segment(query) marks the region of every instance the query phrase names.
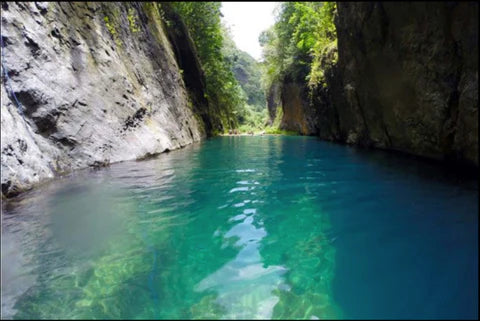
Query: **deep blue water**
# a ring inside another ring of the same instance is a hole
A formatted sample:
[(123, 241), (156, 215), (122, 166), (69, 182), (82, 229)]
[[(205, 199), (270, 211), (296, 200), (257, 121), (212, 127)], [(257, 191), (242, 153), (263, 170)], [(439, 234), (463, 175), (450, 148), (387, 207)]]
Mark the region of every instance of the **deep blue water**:
[(285, 318), (289, 319), (342, 318), (478, 318), (478, 180), (457, 174), (437, 163), (381, 151), (364, 150), (320, 141), (313, 137), (265, 136), (261, 137), (219, 137), (145, 161), (120, 163), (101, 170), (82, 170), (27, 193), (2, 208), (2, 313), (4, 318), (148, 318)]

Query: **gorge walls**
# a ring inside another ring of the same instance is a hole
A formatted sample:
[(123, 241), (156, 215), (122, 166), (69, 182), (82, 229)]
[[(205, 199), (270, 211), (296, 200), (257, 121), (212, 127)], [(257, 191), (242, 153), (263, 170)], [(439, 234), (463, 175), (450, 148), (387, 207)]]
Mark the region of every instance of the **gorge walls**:
[[(199, 64), (188, 34), (183, 30), (168, 34), (158, 7), (155, 3), (66, 3), (29, 2), (25, 3), (2, 3), (2, 36), (1, 133), (2, 196), (11, 196), (58, 174), (80, 168), (102, 166), (112, 162), (135, 159), (178, 148), (199, 140), (209, 134), (199, 111), (206, 106), (201, 100), (203, 87), (201, 69), (190, 68)], [(187, 61), (190, 67), (186, 75), (181, 68)], [(177, 48), (181, 44), (181, 56)], [(3, 75), (8, 71), (8, 78)]]
[(335, 22), (338, 40), (338, 62), (325, 70), (325, 87), (314, 90), (309, 98), (306, 82), (282, 82), (283, 128), (297, 131), (307, 135), (318, 135), (323, 139), (404, 152), (436, 159), (459, 161), (478, 166), (478, 4), (471, 2), (358, 3), (338, 2)]

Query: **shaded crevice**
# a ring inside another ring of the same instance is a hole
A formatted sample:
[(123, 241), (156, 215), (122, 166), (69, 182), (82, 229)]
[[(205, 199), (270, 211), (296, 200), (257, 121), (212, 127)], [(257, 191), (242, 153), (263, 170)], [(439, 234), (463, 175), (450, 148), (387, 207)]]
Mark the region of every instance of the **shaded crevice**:
[(30, 50), (34, 58), (38, 57), (40, 53), (40, 48), (38, 44), (31, 38), (27, 35), (24, 35), (25, 39), (26, 39), (25, 44)]
[(207, 135), (211, 136), (213, 130), (213, 126), (209, 112), (209, 105), (205, 95), (206, 84), (205, 80), (205, 76), (198, 57), (195, 50), (195, 46), (189, 34), (187, 27), (180, 17), (174, 12), (169, 3), (162, 2), (161, 6), (169, 23), (166, 25), (168, 38), (173, 48), (176, 60), (182, 72), (182, 77), (190, 97), (193, 107), (195, 113), (200, 116), (204, 124)]

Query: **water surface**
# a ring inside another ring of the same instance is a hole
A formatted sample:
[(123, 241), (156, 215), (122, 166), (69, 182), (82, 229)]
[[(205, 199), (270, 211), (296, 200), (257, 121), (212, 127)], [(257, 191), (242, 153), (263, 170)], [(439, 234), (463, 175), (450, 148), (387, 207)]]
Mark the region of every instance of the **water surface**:
[(478, 182), (453, 174), (436, 164), (380, 151), (367, 151), (320, 141), (310, 137), (219, 137), (145, 161), (120, 163), (104, 169), (79, 171), (28, 193), (4, 206), (2, 217), (2, 318), (24, 319), (37, 318), (119, 318), (124, 319), (259, 318), (307, 319), (338, 318), (478, 318)]

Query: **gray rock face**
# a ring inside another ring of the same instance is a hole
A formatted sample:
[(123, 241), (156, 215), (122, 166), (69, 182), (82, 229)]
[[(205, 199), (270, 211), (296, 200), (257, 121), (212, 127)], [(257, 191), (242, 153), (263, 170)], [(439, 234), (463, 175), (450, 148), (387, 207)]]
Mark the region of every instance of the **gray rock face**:
[[(197, 120), (171, 45), (155, 5), (144, 3), (30, 3), (2, 3), (3, 70), (8, 70), (9, 84), (2, 76), (1, 93), (1, 171), (2, 195), (10, 196), (63, 172), (90, 166), (101, 166), (109, 163), (140, 158), (144, 156), (178, 148), (199, 140), (206, 135), (201, 120)], [(24, 119), (17, 108), (12, 91), (23, 107)]]
[(291, 89), (292, 85), (284, 86), (283, 101), (284, 118), (282, 123), (286, 129), (300, 130), (303, 134), (315, 134), (324, 139), (400, 151), (432, 158), (460, 161), (478, 166), (478, 5), (474, 2), (416, 3), (357, 3), (339, 2), (336, 22), (338, 41), (338, 64), (325, 71), (327, 86), (314, 91), (312, 100), (305, 99), (306, 86), (300, 82), (294, 85), (297, 89)]

